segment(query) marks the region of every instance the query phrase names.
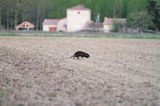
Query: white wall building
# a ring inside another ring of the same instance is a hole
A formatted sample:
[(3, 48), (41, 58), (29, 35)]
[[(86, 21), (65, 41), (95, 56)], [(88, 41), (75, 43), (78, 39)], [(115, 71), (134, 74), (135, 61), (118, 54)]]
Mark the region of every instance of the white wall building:
[(67, 31), (67, 20), (68, 19), (64, 18), (60, 20), (59, 21), (57, 25), (57, 31), (58, 31), (62, 32), (60, 31), (65, 32)]
[(59, 21), (59, 19), (45, 19), (43, 22), (43, 31), (50, 32), (56, 32), (57, 30), (57, 24)]
[(76, 5), (78, 6), (75, 6), (71, 8), (67, 9), (67, 31), (69, 32), (73, 32), (85, 29), (85, 26), (87, 22), (91, 21), (91, 10), (81, 5)]
[(90, 24), (88, 23), (93, 21), (91, 21), (91, 10), (87, 8), (82, 5), (78, 5), (76, 6), (75, 6), (71, 8), (67, 9), (67, 17), (62, 19), (44, 19), (43, 26), (43, 31), (52, 32), (62, 31), (67, 32), (74, 32), (82, 30), (85, 30), (86, 29), (86, 25)]

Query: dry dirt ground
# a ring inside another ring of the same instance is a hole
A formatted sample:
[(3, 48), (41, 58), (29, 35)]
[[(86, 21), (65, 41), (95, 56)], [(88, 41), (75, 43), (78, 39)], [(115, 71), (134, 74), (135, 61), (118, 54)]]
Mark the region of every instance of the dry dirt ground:
[[(39, 37), (0, 37), (0, 106), (160, 106), (160, 40), (125, 39), (89, 38), (73, 38)], [(91, 58), (76, 59), (68, 58), (71, 56), (78, 50), (84, 51), (90, 54)]]

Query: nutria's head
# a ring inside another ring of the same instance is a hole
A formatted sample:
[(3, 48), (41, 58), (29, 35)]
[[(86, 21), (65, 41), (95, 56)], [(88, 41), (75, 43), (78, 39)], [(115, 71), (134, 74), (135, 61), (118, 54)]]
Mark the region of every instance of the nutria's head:
[(86, 58), (89, 58), (90, 57), (88, 53), (86, 56)]

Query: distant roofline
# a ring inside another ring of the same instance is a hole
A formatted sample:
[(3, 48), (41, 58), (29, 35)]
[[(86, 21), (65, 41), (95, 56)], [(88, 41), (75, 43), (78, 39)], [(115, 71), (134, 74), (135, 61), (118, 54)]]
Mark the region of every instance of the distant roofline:
[(117, 21), (116, 22), (125, 24), (126, 22), (126, 18), (112, 18), (104, 17), (104, 21), (103, 24), (105, 25), (109, 25), (113, 24), (113, 21)]
[(55, 19), (47, 18), (43, 20), (61, 20), (61, 18), (58, 19), (58, 18)]
[(78, 4), (78, 5), (71, 7), (65, 10), (87, 10), (91, 11), (92, 10), (88, 8), (81, 4)]
[(57, 25), (57, 23), (62, 19), (45, 19), (44, 18), (43, 25)]
[(125, 19), (126, 21), (126, 18), (116, 18), (104, 17), (104, 19)]

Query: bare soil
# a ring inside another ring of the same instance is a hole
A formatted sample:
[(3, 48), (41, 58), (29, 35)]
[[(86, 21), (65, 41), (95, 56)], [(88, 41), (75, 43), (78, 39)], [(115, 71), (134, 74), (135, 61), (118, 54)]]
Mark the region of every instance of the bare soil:
[[(87, 38), (73, 38), (39, 37), (0, 37), (0, 106), (160, 106), (160, 40), (117, 39)], [(81, 50), (90, 54), (90, 58), (76, 59), (69, 58), (77, 51)]]

